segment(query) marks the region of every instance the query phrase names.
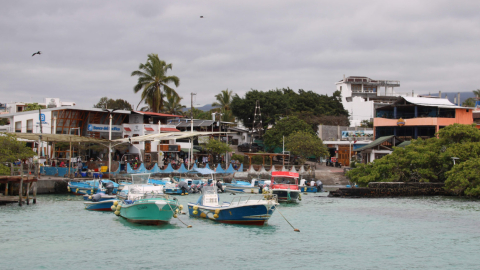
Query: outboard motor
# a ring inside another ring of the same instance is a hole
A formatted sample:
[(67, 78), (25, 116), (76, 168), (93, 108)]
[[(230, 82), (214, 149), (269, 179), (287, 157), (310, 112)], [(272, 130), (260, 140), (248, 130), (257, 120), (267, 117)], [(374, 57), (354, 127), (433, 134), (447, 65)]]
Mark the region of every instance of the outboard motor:
[(223, 193), (224, 193), (224, 190), (223, 190), (221, 182), (218, 182), (217, 180), (216, 184), (217, 188)]
[(182, 181), (178, 184), (178, 187), (182, 190), (182, 194), (190, 192), (190, 190), (187, 183), (188, 182)]
[(104, 183), (104, 187), (106, 188), (106, 193), (107, 195), (111, 195), (113, 194), (114, 186), (112, 182), (106, 182), (108, 183)]
[(99, 202), (101, 199), (101, 194), (97, 194), (99, 193), (95, 194), (92, 196), (92, 202)]

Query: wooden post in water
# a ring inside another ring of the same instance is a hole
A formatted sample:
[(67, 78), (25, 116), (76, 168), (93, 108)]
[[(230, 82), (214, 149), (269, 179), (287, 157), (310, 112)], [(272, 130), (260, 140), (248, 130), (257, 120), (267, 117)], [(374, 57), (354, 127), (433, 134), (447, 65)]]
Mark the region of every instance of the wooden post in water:
[(19, 206), (22, 206), (22, 197), (23, 189), (22, 191), (23, 183), (23, 170), (21, 170), (20, 182), (19, 189)]
[[(32, 182), (27, 182), (26, 193), (26, 204), (29, 205), (29, 192), (31, 185)], [(27, 175), (27, 179), (28, 181), (28, 177)]]
[(36, 204), (37, 186), (38, 181), (38, 177), (36, 182), (34, 182), (33, 193), (33, 204)]
[(8, 189), (9, 185), (8, 181), (5, 185), (5, 190), (4, 195), (7, 196), (8, 196)]

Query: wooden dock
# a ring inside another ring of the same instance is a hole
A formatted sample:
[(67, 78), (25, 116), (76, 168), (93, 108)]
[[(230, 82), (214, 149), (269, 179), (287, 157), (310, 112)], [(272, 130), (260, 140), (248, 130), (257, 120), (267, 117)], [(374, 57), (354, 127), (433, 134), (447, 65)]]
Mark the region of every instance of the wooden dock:
[[(5, 192), (0, 196), (0, 204), (11, 203), (19, 202), (18, 203), (21, 207), (25, 201), (28, 206), (30, 203), (30, 199), (32, 199), (33, 204), (36, 204), (37, 184), (38, 178), (30, 176), (0, 176), (0, 192), (3, 191)], [(30, 193), (31, 191), (33, 196), (30, 198)]]

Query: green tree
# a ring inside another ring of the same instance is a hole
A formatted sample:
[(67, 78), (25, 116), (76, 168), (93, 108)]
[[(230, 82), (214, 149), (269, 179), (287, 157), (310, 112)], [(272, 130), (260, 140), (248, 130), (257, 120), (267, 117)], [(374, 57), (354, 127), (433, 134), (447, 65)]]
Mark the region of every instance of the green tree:
[(322, 140), (315, 135), (310, 132), (301, 131), (297, 131), (286, 138), (285, 142), (285, 146), (287, 150), (291, 152), (292, 154), (300, 156), (300, 163), (303, 164), (308, 157), (312, 156), (319, 157), (323, 157), (328, 156), (328, 151), (327, 147), (323, 144)]
[(28, 105), (27, 103), (24, 109), (24, 111), (30, 111), (42, 109), (45, 109), (45, 106), (41, 105), (40, 105), (37, 103), (29, 103)]
[[(207, 152), (211, 154), (215, 157), (217, 155), (221, 155), (226, 153), (227, 152), (231, 152), (233, 151), (227, 144), (214, 139), (210, 139), (204, 147), (204, 148)], [(219, 162), (215, 160), (214, 160), (214, 162)]]
[(205, 111), (195, 108), (192, 109), (194, 110), (190, 109), (185, 112), (185, 113), (186, 116), (190, 116), (190, 112), (193, 111), (193, 117), (194, 119), (198, 119), (211, 120), (212, 119), (211, 112), (212, 111)]
[(301, 120), (294, 116), (285, 117), (278, 121), (274, 127), (266, 132), (264, 136), (264, 143), (268, 150), (278, 147), (282, 146), (284, 137), (286, 138), (295, 132), (302, 131), (311, 135), (316, 136), (315, 132), (313, 131), (312, 127), (302, 120)]
[(462, 106), (467, 107), (475, 107), (476, 100), (473, 98), (469, 98), (465, 100), (462, 104)]
[(180, 103), (183, 98), (175, 94), (170, 91), (167, 91), (165, 97), (164, 108), (164, 112), (170, 114), (179, 115), (183, 115), (183, 109), (187, 107), (185, 106), (180, 104)]
[(241, 154), (233, 154), (231, 158), (231, 160), (235, 160), (238, 161), (238, 162), (243, 164), (244, 162), (245, 156)]
[(366, 120), (362, 120), (361, 123), (360, 127), (367, 128), (373, 128), (373, 121)]
[(447, 177), (445, 183), (446, 189), (451, 191), (455, 194), (460, 195), (474, 196), (476, 197), (480, 196), (480, 158), (474, 158), (466, 161), (460, 164), (454, 166), (450, 171), (446, 173)]
[(97, 104), (93, 105), (94, 108), (108, 109), (125, 110), (132, 111), (133, 109), (130, 103), (125, 100), (121, 99), (110, 99), (107, 97), (102, 97)]
[(472, 91), (478, 100), (480, 97), (480, 89), (477, 89)]
[(212, 106), (215, 107), (219, 107), (223, 110), (230, 110), (231, 108), (231, 103), (233, 95), (233, 92), (227, 88), (226, 90), (222, 90), (219, 94), (215, 95), (216, 101), (217, 102), (212, 103)]
[(356, 164), (356, 168), (348, 172), (347, 175), (352, 181), (364, 186), (371, 182), (446, 182), (447, 177), (451, 178), (451, 184), (447, 185), (447, 188), (454, 191), (463, 190), (465, 186), (455, 187), (458, 183), (450, 173), (446, 173), (459, 165), (453, 166), (452, 157), (458, 157), (457, 164), (461, 164), (472, 159), (480, 158), (480, 131), (473, 125), (466, 125), (454, 124), (441, 129), (438, 133), (438, 138), (432, 138), (425, 140), (420, 139), (414, 140), (409, 145), (404, 148), (394, 148), (393, 153), (368, 164)]
[(305, 91), (301, 89), (297, 93), (293, 90), (289, 88), (270, 90), (265, 92), (252, 89), (242, 98), (237, 95), (233, 96), (231, 106), (233, 114), (241, 120), (247, 128), (252, 128), (254, 117), (256, 101), (259, 101), (261, 109), (261, 118), (265, 129), (270, 125), (274, 125), (280, 118), (291, 115), (295, 113), (300, 113), (305, 114), (310, 113), (316, 116), (343, 116), (348, 124), (348, 113), (343, 107), (338, 98), (334, 96), (321, 95), (312, 91)]
[(143, 101), (149, 105), (149, 109), (154, 112), (160, 112), (163, 108), (163, 98), (166, 91), (171, 91), (171, 93), (178, 95), (175, 90), (171, 88), (168, 84), (172, 83), (177, 87), (179, 86), (180, 80), (177, 76), (167, 76), (168, 69), (172, 69), (172, 63), (168, 64), (164, 61), (159, 59), (157, 54), (149, 54), (147, 62), (139, 65), (139, 70), (133, 71), (130, 76), (139, 76), (138, 81), (134, 88), (134, 93), (137, 93), (142, 90), (141, 99), (139, 104)]
[(0, 118), (0, 125), (9, 125), (10, 123), (9, 119), (7, 118)]
[(10, 170), (5, 164), (7, 161), (12, 163), (19, 159), (23, 160), (34, 156), (36, 153), (31, 150), (32, 149), (26, 146), (26, 142), (18, 141), (14, 134), (0, 133), (0, 175), (10, 175)]

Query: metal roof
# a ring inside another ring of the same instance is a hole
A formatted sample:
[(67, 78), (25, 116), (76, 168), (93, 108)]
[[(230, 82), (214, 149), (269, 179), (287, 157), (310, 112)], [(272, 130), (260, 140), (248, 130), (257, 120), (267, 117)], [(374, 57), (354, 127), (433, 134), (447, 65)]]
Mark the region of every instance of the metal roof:
[(185, 116), (180, 115), (176, 115), (161, 113), (152, 112), (142, 111), (131, 111), (134, 113), (145, 115), (155, 116), (168, 117), (173, 117), (182, 118)]
[[(211, 125), (216, 122), (212, 120), (193, 120), (193, 126), (196, 127), (202, 127), (211, 126)], [(173, 123), (171, 124), (176, 125), (177, 128), (186, 127), (191, 127), (191, 122), (186, 122), (182, 121), (177, 123)]]
[(397, 147), (401, 147), (404, 148), (412, 143), (410, 142), (412, 141), (405, 141), (403, 142), (398, 145), (397, 146)]
[(462, 108), (469, 109), (469, 107), (466, 107), (458, 106), (454, 104), (447, 99), (441, 98), (435, 98), (415, 97), (402, 97), (408, 102), (416, 105), (433, 107), (446, 108)]
[[(82, 108), (74, 106), (66, 106), (64, 107), (59, 107), (53, 108), (41, 109), (42, 112), (54, 111), (61, 110), (80, 110), (84, 111), (103, 112), (108, 113), (108, 111), (104, 111), (103, 109), (97, 108)], [(9, 114), (0, 114), (0, 118), (5, 118), (15, 116), (32, 114), (39, 114), (38, 110), (34, 110), (30, 111), (25, 111)], [(131, 114), (131, 111), (121, 110), (114, 110), (113, 114), (117, 113), (124, 114)]]
[(195, 132), (178, 132), (160, 133), (152, 134), (141, 136), (126, 138), (124, 138), (113, 140), (113, 142), (134, 142), (151, 141), (168, 140), (188, 138), (192, 137), (210, 135), (214, 134), (218, 134), (233, 133), (231, 132), (197, 132), (193, 131)]
[(7, 133), (14, 135), (18, 138), (26, 140), (38, 141), (41, 136), (41, 141), (52, 142), (80, 142), (101, 143), (105, 143), (109, 142), (108, 140), (96, 138), (80, 136), (76, 135), (60, 134), (51, 134), (31, 133)]
[(389, 135), (391, 136), (386, 136), (380, 137), (371, 143), (369, 144), (356, 149), (354, 151), (358, 152), (367, 149), (372, 148), (379, 145), (384, 142), (396, 136), (393, 135)]

